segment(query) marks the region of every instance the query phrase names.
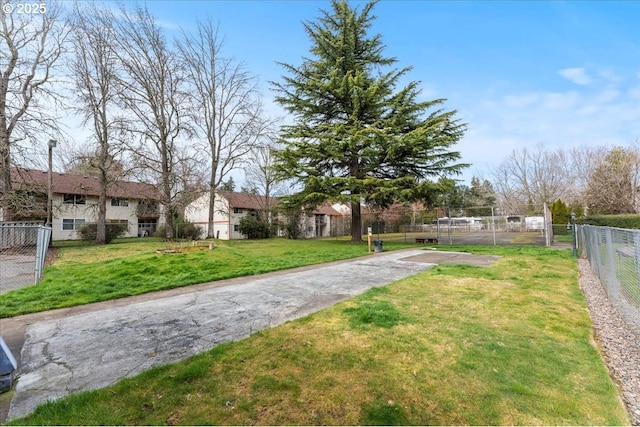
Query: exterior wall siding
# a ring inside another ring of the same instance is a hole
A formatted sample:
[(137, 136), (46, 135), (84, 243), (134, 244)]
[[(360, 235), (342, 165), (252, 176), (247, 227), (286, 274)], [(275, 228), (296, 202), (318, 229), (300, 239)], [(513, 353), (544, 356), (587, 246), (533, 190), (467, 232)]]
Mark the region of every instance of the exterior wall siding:
[[(237, 230), (241, 219), (251, 213), (253, 209), (245, 208), (239, 208), (241, 212), (233, 212), (233, 207), (230, 208), (228, 200), (223, 195), (217, 195), (214, 210), (214, 228), (213, 236), (222, 240), (229, 240), (246, 239), (246, 237)], [(332, 225), (332, 221), (337, 221), (339, 217), (326, 214), (312, 214), (308, 216), (302, 215), (301, 222), (301, 229), (305, 238), (324, 237), (331, 236)], [(189, 221), (203, 228), (206, 234), (208, 226), (209, 195), (205, 194), (189, 205), (185, 210), (185, 218)], [(279, 218), (284, 222), (285, 218)]]
[[(97, 222), (98, 216), (98, 198), (92, 197), (86, 197), (86, 204), (69, 204), (63, 203), (63, 194), (54, 194), (53, 201), (52, 236), (52, 240), (75, 240), (80, 238), (79, 234), (77, 230), (64, 230), (64, 220), (74, 220), (74, 224), (78, 220), (88, 223), (93, 223)], [(138, 220), (137, 213), (138, 201), (133, 199), (128, 199), (128, 206), (111, 206), (111, 198), (107, 198), (107, 205), (106, 216), (107, 222), (112, 221), (128, 221), (128, 232), (122, 237), (138, 237)], [(163, 225), (162, 207), (160, 204), (159, 209), (158, 226)]]

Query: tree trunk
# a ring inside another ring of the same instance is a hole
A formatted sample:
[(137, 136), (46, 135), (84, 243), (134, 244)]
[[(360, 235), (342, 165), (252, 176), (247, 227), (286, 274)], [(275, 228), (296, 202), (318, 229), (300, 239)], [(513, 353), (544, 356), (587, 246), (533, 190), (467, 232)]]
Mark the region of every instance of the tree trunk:
[(208, 226), (207, 237), (214, 238), (214, 228), (215, 206), (216, 181), (217, 167), (218, 165), (216, 157), (217, 157), (214, 153), (214, 148), (213, 144), (211, 147), (212, 151), (211, 168), (211, 172), (209, 188), (209, 201), (208, 222)]
[(11, 222), (13, 215), (10, 203), (11, 182), (10, 159), (10, 152), (8, 142), (8, 135), (5, 141), (0, 141), (0, 209), (2, 212), (2, 220)]
[(96, 227), (96, 238), (95, 243), (101, 245), (107, 243), (106, 234), (106, 215), (107, 185), (109, 177), (108, 176), (105, 167), (107, 161), (108, 153), (107, 130), (103, 128), (107, 118), (103, 117), (102, 141), (100, 146), (99, 169), (99, 183), (100, 191), (98, 203), (98, 215)]
[(173, 213), (173, 209), (171, 201), (171, 185), (170, 180), (171, 166), (169, 160), (169, 156), (166, 141), (161, 141), (161, 147), (162, 178), (162, 187), (164, 207), (165, 229), (165, 236), (166, 240), (172, 240), (174, 237), (173, 223), (172, 219)]
[(208, 218), (208, 228), (207, 237), (211, 238), (215, 238), (214, 231), (214, 226), (215, 204), (215, 184), (210, 184), (210, 190)]
[(96, 238), (95, 243), (99, 245), (106, 244), (106, 206), (107, 194), (106, 190), (107, 182), (106, 172), (102, 170), (99, 177), (100, 193), (98, 203), (98, 215), (96, 227)]
[(355, 243), (359, 243), (363, 242), (361, 230), (362, 226), (361, 213), (361, 207), (359, 198), (358, 196), (358, 200), (351, 202), (351, 242)]

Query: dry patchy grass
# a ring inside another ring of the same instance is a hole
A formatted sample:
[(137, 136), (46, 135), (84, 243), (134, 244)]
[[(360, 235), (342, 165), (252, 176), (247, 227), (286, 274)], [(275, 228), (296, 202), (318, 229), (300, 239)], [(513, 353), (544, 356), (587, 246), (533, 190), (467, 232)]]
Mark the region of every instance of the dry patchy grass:
[(591, 341), (591, 326), (578, 285), (575, 264), (569, 253), (533, 249), (511, 255), (502, 248), (503, 258), (491, 267), (442, 266), (362, 295), (313, 315), (256, 334), (243, 341), (227, 344), (178, 364), (155, 369), (102, 390), (78, 395), (39, 408), (35, 415), (18, 422), (29, 424), (91, 424), (354, 425), (358, 424), (447, 425), (610, 425), (630, 423), (615, 387)]

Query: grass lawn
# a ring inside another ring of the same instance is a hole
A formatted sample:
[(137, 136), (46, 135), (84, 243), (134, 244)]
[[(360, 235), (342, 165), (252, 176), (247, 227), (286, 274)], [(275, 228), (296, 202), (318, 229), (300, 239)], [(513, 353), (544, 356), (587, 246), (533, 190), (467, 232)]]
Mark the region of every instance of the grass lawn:
[(616, 389), (594, 345), (588, 313), (577, 280), (576, 264), (569, 250), (554, 250), (536, 247), (468, 247), (470, 252), (504, 255), (497, 263), (487, 268), (458, 265), (442, 265), (336, 305), (331, 308), (278, 327), (259, 332), (242, 341), (225, 344), (177, 364), (156, 368), (107, 388), (79, 394), (39, 407), (34, 414), (11, 424), (42, 425), (201, 425), (325, 425), (617, 425), (630, 423)]
[(567, 234), (561, 235), (555, 234), (554, 237), (555, 241), (565, 243), (572, 243), (573, 241), (573, 235), (571, 234)]
[[(38, 285), (27, 287), (0, 295), (0, 318), (108, 300), (211, 281), (258, 274), (301, 266), (367, 255), (367, 244), (352, 244), (344, 240), (329, 239), (323, 240), (298, 240), (276, 239), (252, 241), (216, 241), (216, 248), (210, 252), (207, 246), (191, 248), (187, 242), (183, 248), (178, 244), (168, 244), (159, 239), (123, 239), (108, 245), (97, 246), (81, 242), (57, 242), (59, 259), (44, 271), (44, 278)], [(396, 242), (385, 244), (385, 250), (414, 247), (413, 243)], [(183, 249), (182, 253), (156, 253), (158, 251)]]

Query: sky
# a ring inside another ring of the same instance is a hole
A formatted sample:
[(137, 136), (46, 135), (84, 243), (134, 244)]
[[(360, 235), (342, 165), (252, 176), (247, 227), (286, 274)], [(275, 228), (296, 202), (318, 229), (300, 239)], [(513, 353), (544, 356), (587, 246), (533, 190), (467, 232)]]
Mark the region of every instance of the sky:
[[(513, 151), (542, 145), (546, 149), (580, 146), (627, 146), (640, 141), (640, 1), (423, 1), (381, 0), (374, 8), (375, 20), (370, 31), (382, 35), (386, 55), (397, 58), (397, 67), (412, 67), (404, 82), (419, 81), (423, 100), (445, 98), (444, 109), (457, 111), (460, 119), (468, 125), (467, 134), (454, 148), (462, 154), (462, 162), (473, 164), (461, 177), (468, 181), (473, 176), (491, 180), (490, 172)], [(273, 116), (287, 116), (272, 100), (274, 95), (269, 82), (280, 80), (285, 71), (278, 63), (300, 65), (312, 46), (301, 23), (319, 18), (321, 9), (330, 10), (330, 1), (217, 0), (185, 1), (149, 1), (145, 3), (169, 35), (192, 28), (197, 20), (209, 17), (218, 24), (227, 54), (244, 63), (249, 71), (259, 77), (267, 112)], [(351, 5), (362, 7), (364, 2), (352, 0)]]

